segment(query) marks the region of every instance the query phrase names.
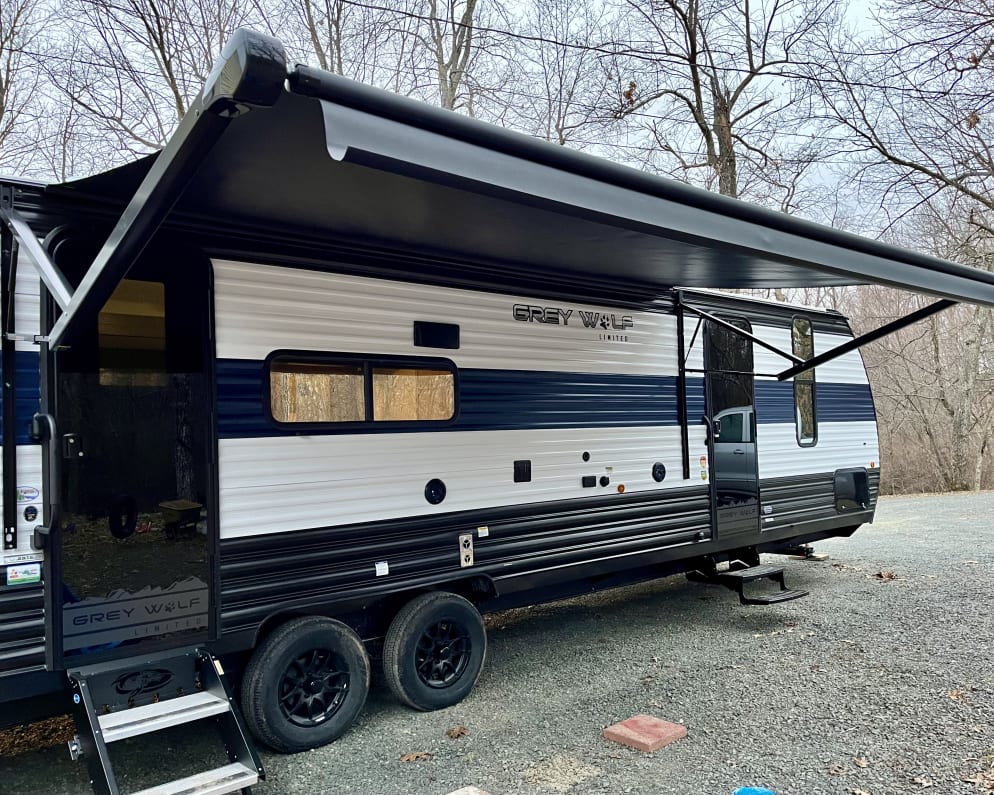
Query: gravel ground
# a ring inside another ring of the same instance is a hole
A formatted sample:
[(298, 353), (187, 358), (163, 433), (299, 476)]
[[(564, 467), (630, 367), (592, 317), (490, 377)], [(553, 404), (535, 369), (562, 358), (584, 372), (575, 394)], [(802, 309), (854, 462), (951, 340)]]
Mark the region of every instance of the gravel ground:
[[(490, 617), (489, 661), (475, 691), (465, 702), (442, 712), (419, 714), (395, 704), (382, 686), (374, 688), (359, 724), (333, 745), (296, 756), (264, 755), (269, 777), (257, 795), (446, 793), (471, 783), (494, 793), (654, 793), (728, 795), (739, 785), (765, 785), (780, 795), (886, 795), (921, 791), (978, 795), (994, 792), (994, 706), (991, 653), (994, 582), (994, 493), (884, 499), (875, 524), (861, 529), (854, 538), (817, 544), (832, 559), (814, 563), (769, 556), (768, 562), (785, 562), (789, 586), (812, 591), (806, 599), (766, 608), (740, 606), (731, 592), (673, 577), (663, 581)], [(63, 747), (0, 758), (0, 792), (4, 794), (87, 795), (85, 766), (71, 763)], [(121, 788), (131, 792), (207, 755), (212, 736), (188, 728), (169, 735), (161, 744), (134, 744), (118, 752)], [(599, 737), (605, 725), (643, 712), (688, 725), (689, 737), (650, 756), (609, 743)], [(446, 731), (464, 725), (469, 733), (451, 740)], [(418, 752), (426, 758), (403, 763), (401, 756)]]

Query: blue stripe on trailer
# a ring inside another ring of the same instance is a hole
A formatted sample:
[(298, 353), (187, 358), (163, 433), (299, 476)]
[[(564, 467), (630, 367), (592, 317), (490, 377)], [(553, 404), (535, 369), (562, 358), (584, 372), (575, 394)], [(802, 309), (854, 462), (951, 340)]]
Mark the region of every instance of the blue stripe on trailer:
[[(588, 373), (478, 369), (458, 370), (458, 417), (448, 424), (411, 422), (387, 427), (370, 425), (347, 429), (328, 424), (326, 431), (307, 426), (297, 430), (270, 421), (265, 405), (265, 363), (254, 360), (219, 359), (216, 364), (219, 437), (236, 438), (343, 432), (462, 431), (509, 429), (678, 426), (677, 377)], [(818, 408), (821, 421), (849, 421), (873, 417), (868, 385), (818, 384)], [(762, 422), (793, 422), (793, 385), (756, 381), (758, 419)], [(687, 410), (689, 425), (697, 425), (705, 412), (704, 379), (687, 378)]]
[[(876, 416), (869, 384), (816, 382), (815, 390), (816, 416), (818, 422), (831, 422), (876, 421)], [(792, 381), (777, 381), (755, 380), (756, 421), (762, 424), (791, 423), (795, 421), (794, 389)]]
[[(17, 427), (16, 444), (21, 445), (34, 443), (28, 435), (29, 427), (34, 414), (38, 412), (40, 407), (40, 354), (34, 351), (15, 351), (16, 386), (15, 401), (16, 427)], [(2, 433), (2, 411), (0, 411), (0, 433)]]
[[(679, 424), (677, 396), (678, 379), (674, 376), (645, 376), (587, 373), (475, 369), (459, 369), (458, 374), (458, 414), (453, 422), (443, 424), (411, 422), (386, 428), (369, 425), (361, 428), (361, 432), (395, 431), (458, 431), (503, 429), (671, 426)], [(219, 437), (224, 438), (294, 435), (297, 431), (271, 422), (265, 406), (265, 365), (262, 361), (219, 359), (216, 366)], [(345, 431), (329, 423), (327, 433)], [(298, 431), (305, 434), (322, 433), (311, 428)]]
[(688, 377), (687, 380), (687, 415), (688, 425), (691, 427), (702, 423), (706, 414), (706, 400), (705, 379)]
[(655, 376), (472, 369), (459, 371), (459, 415), (454, 426), (460, 430), (477, 430), (533, 428), (670, 426), (679, 424), (677, 393), (678, 379), (674, 376)]

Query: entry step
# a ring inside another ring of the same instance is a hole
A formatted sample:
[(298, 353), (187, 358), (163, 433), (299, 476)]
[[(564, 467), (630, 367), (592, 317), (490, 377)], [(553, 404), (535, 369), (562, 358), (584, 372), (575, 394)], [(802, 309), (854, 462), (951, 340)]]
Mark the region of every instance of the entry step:
[(132, 795), (223, 795), (248, 788), (258, 783), (259, 779), (257, 771), (237, 762), (142, 790)]
[(246, 795), (266, 774), (239, 712), (220, 662), (205, 648), (189, 647), (110, 660), (67, 671), (72, 691), (78, 735), (68, 744), (72, 759), (85, 759), (94, 791), (108, 795), (126, 795), (118, 784), (109, 749), (111, 743), (138, 736), (149, 754), (161, 754), (166, 737), (155, 736), (163, 730), (206, 719), (206, 727), (212, 727), (220, 739), (213, 760), (205, 760), (200, 771), (172, 781), (166, 781), (127, 795), (224, 795), (237, 792)]
[[(794, 590), (788, 589), (784, 581), (784, 571), (781, 567), (766, 565), (757, 565), (740, 569), (718, 572), (716, 578), (719, 583), (738, 593), (741, 604), (750, 605), (769, 605), (801, 598), (808, 595), (808, 591)], [(745, 590), (746, 583), (751, 583), (764, 579), (768, 579), (779, 585), (780, 590), (773, 593), (746, 595)]]
[(102, 715), (98, 719), (104, 742), (109, 743), (187, 723), (227, 712), (229, 708), (227, 700), (207, 692), (200, 692), (191, 695), (178, 697), (142, 706), (123, 709)]
[(757, 605), (769, 605), (801, 598), (810, 594), (806, 591), (785, 589), (771, 594), (757, 595), (749, 597), (745, 597), (743, 603)]
[(733, 570), (721, 571), (718, 574), (719, 579), (723, 580), (727, 579), (732, 581), (749, 582), (761, 579), (779, 579), (784, 573), (783, 568), (769, 565), (759, 565), (751, 567)]

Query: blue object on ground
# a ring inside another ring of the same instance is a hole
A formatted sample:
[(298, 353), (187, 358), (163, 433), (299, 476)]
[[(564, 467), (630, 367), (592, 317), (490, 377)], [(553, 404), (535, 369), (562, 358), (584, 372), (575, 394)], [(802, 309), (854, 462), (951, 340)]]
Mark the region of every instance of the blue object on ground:
[(775, 795), (775, 793), (769, 789), (758, 787), (742, 787), (744, 788), (739, 788), (734, 791), (733, 795)]

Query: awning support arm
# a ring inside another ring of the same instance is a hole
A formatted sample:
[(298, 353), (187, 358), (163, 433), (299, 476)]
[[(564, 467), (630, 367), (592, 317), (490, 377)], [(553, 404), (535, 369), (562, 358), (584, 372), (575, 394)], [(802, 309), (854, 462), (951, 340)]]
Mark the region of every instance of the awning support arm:
[(953, 306), (958, 302), (943, 298), (906, 316), (893, 321), (818, 355), (782, 372), (777, 375), (778, 381), (783, 381), (833, 360), (862, 346), (895, 332)]
[(231, 36), (207, 79), (204, 89), (192, 103), (174, 135), (159, 153), (151, 169), (130, 201), (95, 260), (90, 266), (50, 332), (49, 343), (52, 348), (66, 344), (66, 334), (97, 314), (145, 248), (187, 186), (208, 153), (218, 141), (232, 120), (255, 107), (273, 106), (283, 91), (287, 75), (286, 57), (282, 45), (273, 38), (243, 28)]
[(12, 191), (7, 187), (0, 198), (0, 219), (10, 231), (19, 246), (26, 251), (35, 264), (40, 278), (61, 309), (65, 310), (72, 297), (72, 290), (62, 273), (52, 261), (26, 222), (14, 208)]
[(747, 331), (712, 314), (687, 304), (682, 304), (682, 308), (739, 335), (772, 352), (797, 364), (803, 364), (804, 360), (785, 351)]

